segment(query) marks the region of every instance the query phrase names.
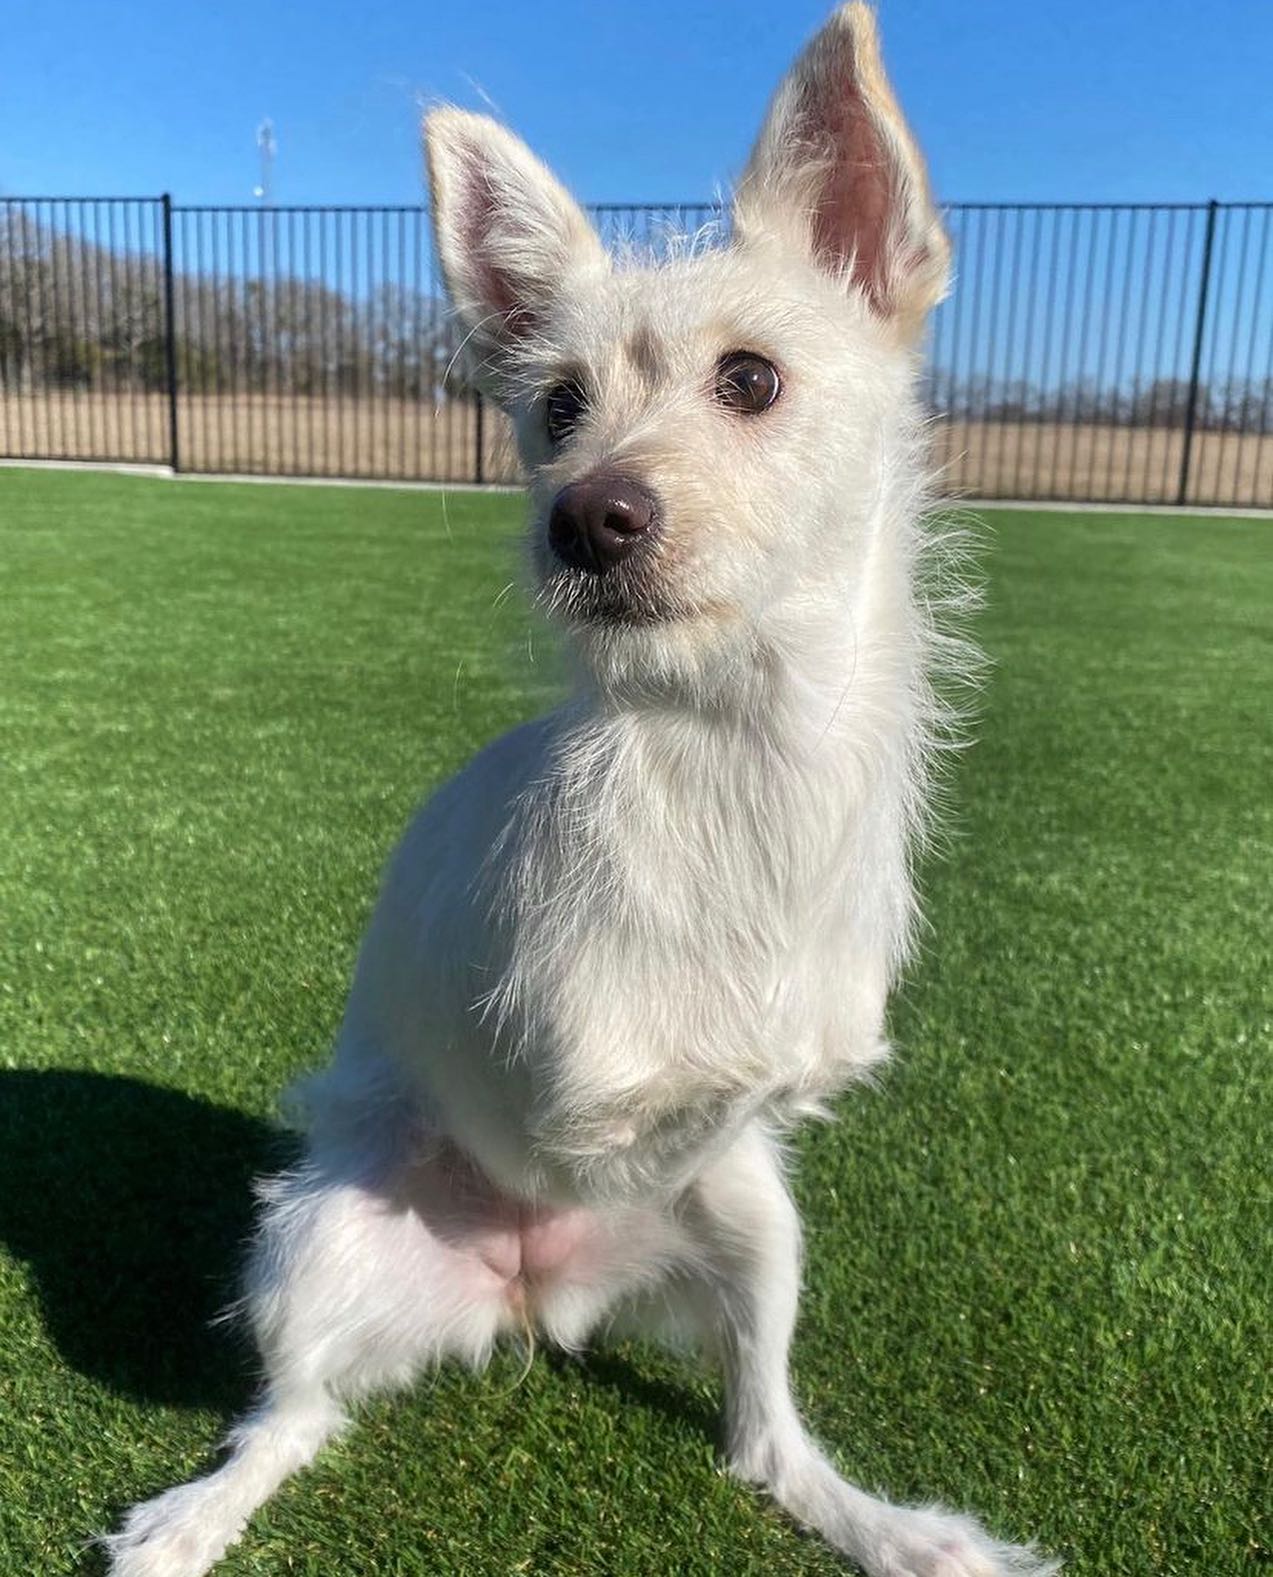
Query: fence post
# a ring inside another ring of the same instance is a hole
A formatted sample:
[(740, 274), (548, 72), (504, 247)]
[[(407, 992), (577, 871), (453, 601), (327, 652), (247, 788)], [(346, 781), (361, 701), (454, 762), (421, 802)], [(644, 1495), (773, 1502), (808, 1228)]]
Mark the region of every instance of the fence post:
[(176, 332), (174, 301), (174, 284), (172, 206), (170, 194), (164, 193), (161, 200), (162, 210), (164, 261), (165, 357), (168, 406), (169, 458), (172, 471), (180, 471), (177, 386)]
[(1183, 505), (1187, 502), (1192, 447), (1196, 422), (1202, 353), (1218, 202), (1214, 198), (1209, 201), (1204, 238), (1200, 281), (1186, 410), (1179, 482), (1176, 503)]
[(479, 392), (476, 396), (475, 415), (475, 437), (474, 482), (480, 484), (484, 482), (484, 400)]

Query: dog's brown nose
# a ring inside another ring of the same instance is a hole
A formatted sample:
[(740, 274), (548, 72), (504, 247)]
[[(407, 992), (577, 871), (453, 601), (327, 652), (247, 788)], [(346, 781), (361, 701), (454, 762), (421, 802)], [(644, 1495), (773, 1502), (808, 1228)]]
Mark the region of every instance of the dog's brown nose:
[(597, 473), (565, 486), (555, 499), (547, 530), (552, 548), (566, 564), (595, 574), (604, 574), (628, 555), (656, 523), (657, 507), (653, 494), (636, 481), (617, 473)]

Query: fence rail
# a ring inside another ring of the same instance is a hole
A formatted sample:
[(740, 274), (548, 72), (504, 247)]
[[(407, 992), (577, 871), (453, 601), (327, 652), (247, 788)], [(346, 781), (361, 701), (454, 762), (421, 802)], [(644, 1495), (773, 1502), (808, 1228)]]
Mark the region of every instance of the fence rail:
[[(142, 461), (199, 471), (454, 481), (515, 480), (517, 468), (505, 422), (469, 386), (434, 264), (425, 210), (417, 206), (198, 207), (160, 198), (0, 198), (0, 456)], [(931, 327), (926, 388), (935, 453), (951, 493), (967, 496), (1273, 506), (1273, 203), (1192, 204), (961, 204), (946, 210), (956, 251), (956, 283)], [(711, 204), (597, 205), (591, 210), (608, 243), (658, 252), (667, 237), (715, 223)]]

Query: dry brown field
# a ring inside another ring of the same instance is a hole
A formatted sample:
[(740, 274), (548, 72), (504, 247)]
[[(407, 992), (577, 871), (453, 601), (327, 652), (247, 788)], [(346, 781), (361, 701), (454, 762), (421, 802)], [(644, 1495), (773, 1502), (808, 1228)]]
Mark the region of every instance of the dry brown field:
[[(211, 396), (182, 394), (178, 401), (178, 431), (181, 468), (189, 471), (473, 482), (476, 474), (478, 421), (474, 403), (458, 401), (435, 404), (394, 399), (322, 399), (269, 395)], [(0, 396), (0, 454), (20, 458), (98, 458), (164, 465), (170, 460), (168, 398), (161, 394), (108, 394), (63, 392), (33, 397)], [(483, 411), (483, 478), (487, 481), (516, 481), (517, 470), (503, 417), (489, 405)]]
[[(181, 395), (178, 408), (181, 468), (196, 471), (468, 482), (476, 477), (477, 419), (474, 404), (457, 400), (435, 405), (394, 399), (321, 399), (285, 396)], [(937, 421), (932, 426), (933, 451), (947, 492), (953, 496), (1175, 502), (1183, 441), (1182, 431), (1085, 424)], [(165, 464), (168, 460), (168, 400), (161, 394), (107, 394), (66, 391), (30, 396), (0, 395), (0, 454), (17, 458), (92, 458)], [(1187, 502), (1273, 506), (1273, 437), (1199, 431), (1194, 438)], [(485, 481), (517, 481), (517, 467), (504, 420), (489, 405), (483, 415), (482, 474)]]
[[(1132, 427), (1098, 424), (937, 421), (933, 425), (933, 451), (947, 491), (955, 496), (1123, 501), (1138, 503), (1176, 503), (1185, 435), (1181, 429)], [(1273, 507), (1273, 436), (1205, 431), (1193, 434), (1187, 502)]]

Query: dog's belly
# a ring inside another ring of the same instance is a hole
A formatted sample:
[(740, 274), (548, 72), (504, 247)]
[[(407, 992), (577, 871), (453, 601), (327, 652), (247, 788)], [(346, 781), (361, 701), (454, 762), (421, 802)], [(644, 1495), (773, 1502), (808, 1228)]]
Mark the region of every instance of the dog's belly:
[(590, 1212), (581, 1207), (524, 1206), (517, 1209), (515, 1219), (505, 1217), (501, 1202), (492, 1201), (491, 1220), (476, 1230), (472, 1245), (484, 1265), (509, 1288), (541, 1282), (555, 1274), (587, 1269), (589, 1243), (595, 1232), (595, 1222)]
[(588, 1207), (525, 1202), (503, 1191), (453, 1146), (447, 1145), (442, 1153), (421, 1164), (417, 1173), (417, 1207), (436, 1236), (486, 1281), (489, 1290), (500, 1292), (516, 1306), (525, 1297), (563, 1281), (587, 1281), (602, 1265), (612, 1225)]

